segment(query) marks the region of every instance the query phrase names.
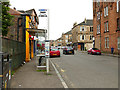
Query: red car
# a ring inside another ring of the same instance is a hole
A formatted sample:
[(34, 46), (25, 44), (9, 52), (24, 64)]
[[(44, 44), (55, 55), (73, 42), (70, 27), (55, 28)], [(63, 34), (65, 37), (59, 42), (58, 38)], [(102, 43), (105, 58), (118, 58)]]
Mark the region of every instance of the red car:
[(101, 55), (101, 51), (99, 49), (95, 48), (91, 48), (88, 50), (88, 54), (96, 54)]
[(57, 57), (56, 56), (60, 57), (60, 51), (56, 48), (52, 48), (54, 49), (50, 49), (50, 57), (55, 57), (53, 56)]

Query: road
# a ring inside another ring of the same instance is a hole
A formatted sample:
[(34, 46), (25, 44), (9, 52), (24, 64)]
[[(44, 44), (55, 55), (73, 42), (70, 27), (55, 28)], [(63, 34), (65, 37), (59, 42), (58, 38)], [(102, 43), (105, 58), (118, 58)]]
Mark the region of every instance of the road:
[(118, 58), (116, 57), (107, 56), (99, 55), (90, 55), (84, 52), (76, 52), (76, 54), (74, 55), (63, 55), (61, 50), (61, 57), (59, 58), (50, 58), (52, 62), (53, 62), (60, 73), (67, 84), (69, 88), (118, 88)]

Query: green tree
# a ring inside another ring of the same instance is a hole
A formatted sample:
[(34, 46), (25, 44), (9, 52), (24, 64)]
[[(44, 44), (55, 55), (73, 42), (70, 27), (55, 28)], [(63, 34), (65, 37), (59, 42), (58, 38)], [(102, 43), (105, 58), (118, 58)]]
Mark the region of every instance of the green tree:
[(12, 25), (12, 22), (13, 16), (8, 13), (9, 9), (10, 10), (9, 6), (10, 6), (9, 2), (2, 2), (2, 35), (5, 36), (6, 36), (9, 30), (9, 28), (8, 27)]

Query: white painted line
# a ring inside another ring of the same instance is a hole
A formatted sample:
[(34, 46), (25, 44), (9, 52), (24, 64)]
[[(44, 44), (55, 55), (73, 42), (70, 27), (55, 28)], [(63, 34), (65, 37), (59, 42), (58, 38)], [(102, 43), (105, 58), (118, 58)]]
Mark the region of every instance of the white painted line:
[(68, 88), (67, 84), (65, 82), (57, 69), (51, 60), (50, 61), (56, 72), (56, 73), (61, 81), (64, 88)]
[(47, 66), (37, 66), (37, 68), (45, 68)]

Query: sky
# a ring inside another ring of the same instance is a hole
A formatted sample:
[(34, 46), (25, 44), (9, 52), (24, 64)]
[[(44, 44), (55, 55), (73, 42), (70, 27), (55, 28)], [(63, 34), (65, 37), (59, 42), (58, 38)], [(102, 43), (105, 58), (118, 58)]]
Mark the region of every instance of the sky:
[[(51, 40), (55, 40), (61, 37), (62, 33), (66, 33), (68, 31), (72, 29), (73, 25), (73, 23), (78, 22), (76, 23), (81, 23), (85, 18), (88, 19), (93, 19), (93, 5), (92, 1), (94, 0), (10, 0), (11, 8), (15, 7), (18, 10), (29, 10), (34, 8), (39, 16), (39, 11), (37, 10), (42, 9), (48, 9), (49, 11), (49, 39)], [(39, 29), (41, 29), (40, 26)], [(40, 23), (42, 23), (41, 21)], [(41, 25), (42, 27), (42, 24)]]

